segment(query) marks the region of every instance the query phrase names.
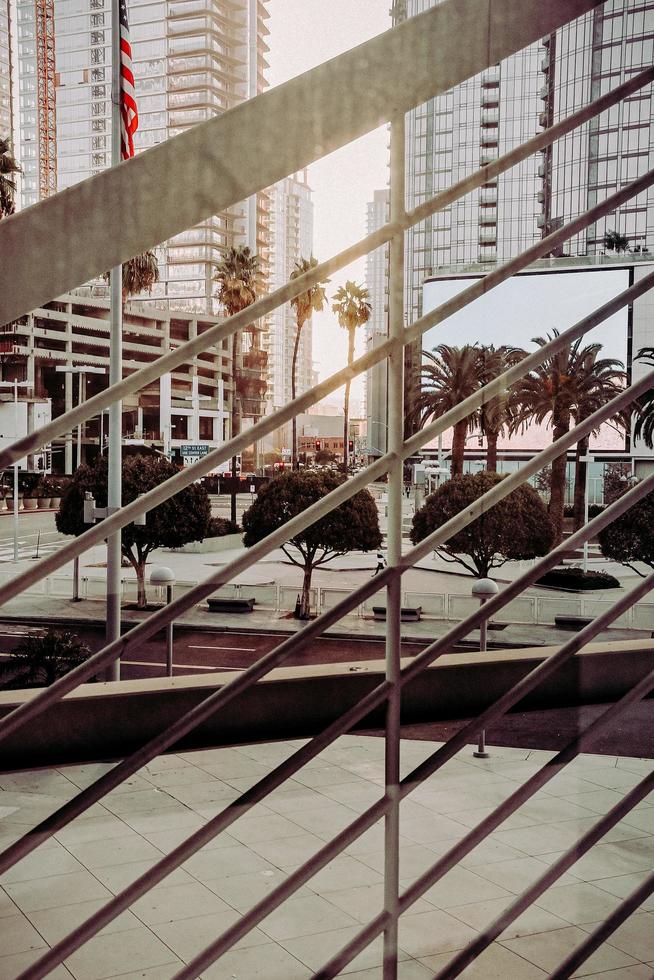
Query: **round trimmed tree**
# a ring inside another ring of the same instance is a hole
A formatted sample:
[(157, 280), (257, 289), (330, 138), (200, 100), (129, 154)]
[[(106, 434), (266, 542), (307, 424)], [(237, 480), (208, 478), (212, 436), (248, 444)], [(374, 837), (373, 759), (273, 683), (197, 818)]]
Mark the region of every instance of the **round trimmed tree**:
[[(163, 547), (180, 547), (187, 543), (203, 539), (209, 532), (211, 513), (209, 497), (205, 489), (199, 484), (192, 484), (148, 512), (144, 526), (130, 524), (122, 528), (121, 547), (123, 556), (130, 562), (136, 573), (138, 594), (137, 608), (146, 608), (145, 570), (148, 557), (155, 549)], [(61, 533), (78, 536), (88, 528), (83, 519), (85, 492), (90, 490), (99, 508), (107, 506), (107, 459), (103, 455), (91, 466), (83, 465), (78, 468), (61, 502), (56, 518), (56, 527)], [(129, 504), (139, 496), (153, 489), (178, 472), (176, 468), (166, 457), (151, 455), (125, 456), (122, 467), (122, 504)]]
[[(554, 529), (544, 504), (536, 491), (527, 483), (515, 490), (439, 547), (438, 551), (445, 560), (458, 563), (477, 577), (487, 577), (491, 571), (512, 560), (520, 560), (545, 555), (553, 543)], [(481, 472), (477, 474), (454, 477), (439, 487), (414, 515), (410, 539), (416, 544), (472, 504), (504, 478), (494, 472)]]
[(599, 533), (598, 538), (602, 553), (607, 558), (618, 562), (630, 568), (643, 578), (643, 574), (634, 564), (641, 563), (654, 568), (654, 491), (632, 506), (621, 516)]
[[(382, 542), (376, 505), (369, 491), (362, 490), (283, 545), (282, 549), (292, 563), (304, 569), (299, 614), (301, 618), (309, 618), (311, 578), (314, 569), (352, 550), (368, 551), (378, 549)], [(277, 477), (261, 488), (255, 501), (242, 517), (245, 547), (250, 547), (324, 497), (343, 482), (343, 477), (335, 472), (289, 471)]]

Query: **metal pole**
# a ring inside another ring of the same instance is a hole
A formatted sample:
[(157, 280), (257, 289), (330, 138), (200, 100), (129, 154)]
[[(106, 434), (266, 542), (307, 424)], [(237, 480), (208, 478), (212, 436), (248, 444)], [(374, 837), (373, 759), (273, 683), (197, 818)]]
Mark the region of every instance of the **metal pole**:
[[(108, 457), (107, 496), (108, 516), (121, 508), (122, 498), (122, 401), (110, 404), (108, 423)], [(121, 530), (107, 537), (106, 605), (106, 641), (111, 643), (120, 637), (121, 565)], [(111, 311), (109, 385), (114, 385), (122, 379), (122, 268), (119, 264), (110, 271), (110, 301)], [(121, 119), (120, 40), (119, 0), (112, 1), (112, 167), (120, 162)], [(110, 680), (120, 680), (120, 659), (117, 659), (107, 671)]]
[[(82, 437), (82, 424), (81, 420), (77, 427), (77, 442), (76, 465), (79, 469), (82, 459), (81, 449)], [(83, 400), (82, 396), (83, 390), (83, 372), (81, 369), (78, 374), (79, 379), (78, 384), (78, 404), (81, 405)]]
[[(590, 462), (594, 461), (594, 457), (588, 455), (584, 458), (586, 463), (585, 484), (584, 517), (584, 528), (587, 524), (589, 519), (589, 497), (590, 475)], [(588, 557), (589, 543), (586, 539), (583, 546), (583, 572), (586, 573), (588, 569)]]
[[(19, 504), (18, 493), (19, 489), (18, 460), (15, 460), (13, 468), (13, 506), (14, 510), (13, 525), (13, 541), (14, 561), (17, 561), (19, 556), (18, 551), (18, 514)], [(18, 439), (18, 382), (14, 379), (14, 405), (15, 427), (16, 436)]]
[[(167, 624), (167, 644), (166, 648), (167, 662), (167, 676), (172, 677), (173, 675), (173, 628), (174, 630), (173, 620)], [(173, 585), (169, 584), (167, 587), (167, 604), (171, 603), (173, 596)]]
[[(488, 758), (490, 754), (486, 751), (485, 740), (485, 728), (479, 731), (477, 750), (473, 752), (473, 756), (477, 758)], [(485, 618), (480, 624), (480, 653), (485, 653), (487, 650), (487, 628), (488, 620)], [(480, 599), (480, 605), (482, 606), (486, 603), (487, 598), (483, 596)]]
[[(383, 980), (397, 980), (399, 893), (399, 817), (401, 673), (401, 576), (394, 575), (387, 587), (386, 679), (392, 684), (387, 703), (385, 741), (385, 788), (389, 806), (385, 818), (384, 908), (390, 917), (384, 935)], [(389, 471), (387, 554), (389, 568), (399, 565), (401, 558), (401, 547), (403, 480), (403, 464), (401, 454), (404, 436), (404, 351), (402, 341), (404, 326), (403, 310), (404, 280), (404, 235), (399, 233), (390, 243), (389, 298), (389, 339), (396, 341), (388, 363), (388, 450), (398, 455)], [(390, 199), (391, 221), (400, 221), (404, 215), (405, 193), (405, 145), (404, 114), (394, 117), (391, 124), (390, 179)]]

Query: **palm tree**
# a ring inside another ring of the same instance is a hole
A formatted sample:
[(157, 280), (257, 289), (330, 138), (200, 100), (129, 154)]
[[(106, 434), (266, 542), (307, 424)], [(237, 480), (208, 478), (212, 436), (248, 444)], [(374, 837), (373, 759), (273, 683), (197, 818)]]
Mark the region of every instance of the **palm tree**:
[[(509, 394), (506, 390), (483, 404), (479, 413), (479, 423), (487, 443), (486, 471), (497, 472), (497, 447), (498, 439), (510, 425), (513, 415), (513, 404)], [(496, 348), (492, 345), (479, 349), (479, 382), (483, 386), (502, 374), (525, 357), (527, 352), (519, 348), (503, 346)]]
[[(457, 347), (441, 344), (431, 353), (424, 351), (423, 356), (426, 360), (421, 370), (422, 378), (421, 391), (417, 399), (417, 412), (419, 425), (423, 427), (429, 419), (440, 417), (479, 388), (479, 348), (471, 345)], [(451, 476), (462, 475), (465, 446), (466, 431), (473, 429), (477, 420), (477, 412), (454, 425), (451, 458)]]
[[(618, 363), (612, 359), (596, 360), (602, 345), (594, 344), (581, 347), (581, 338), (546, 359), (539, 366), (515, 384), (512, 397), (515, 413), (512, 429), (527, 425), (531, 421), (552, 425), (554, 442), (569, 432), (571, 420), (581, 418), (581, 414), (593, 403), (594, 371), (607, 382), (606, 372), (615, 372)], [(561, 453), (552, 463), (551, 493), (548, 512), (555, 528), (555, 543), (562, 540), (567, 462), (567, 453)], [(550, 336), (533, 338), (533, 342), (542, 347), (560, 333), (554, 328)]]
[[(654, 448), (654, 388), (641, 395), (634, 407), (637, 414), (634, 427), (634, 439), (642, 439), (648, 448)], [(636, 360), (642, 360), (650, 365), (654, 365), (654, 347), (646, 347), (639, 350)]]
[[(371, 317), (371, 305), (368, 301), (369, 294), (366, 288), (358, 285), (352, 281), (347, 280), (344, 286), (340, 286), (333, 298), (332, 311), (337, 314), (339, 325), (348, 330), (348, 366), (352, 365), (354, 358), (355, 332), (358, 327), (364, 325)], [(345, 386), (344, 407), (344, 450), (343, 454), (344, 472), (348, 472), (349, 416), (349, 401), (351, 381), (348, 380)]]
[(145, 291), (151, 292), (153, 285), (159, 281), (159, 270), (157, 258), (153, 250), (146, 250), (145, 252), (131, 259), (122, 265), (122, 294), (124, 302), (130, 296), (139, 294)]
[(16, 183), (12, 175), (21, 172), (21, 168), (13, 156), (9, 139), (5, 137), (0, 137), (0, 219), (15, 213), (15, 203)]
[[(291, 389), (292, 401), (296, 396), (296, 379), (297, 359), (301, 334), (303, 326), (311, 317), (313, 312), (321, 312), (327, 301), (326, 295), (323, 285), (328, 283), (327, 278), (291, 300), (291, 305), (294, 309), (296, 318), (296, 330), (292, 360), (291, 381)], [(317, 259), (312, 255), (309, 260), (302, 258), (295, 262), (295, 266), (289, 279), (295, 279), (319, 265)], [(298, 467), (297, 440), (297, 425), (295, 416), (292, 421), (292, 467), (295, 471)]]
[[(246, 246), (232, 247), (226, 251), (222, 260), (218, 265), (214, 279), (218, 284), (217, 298), (223, 310), (228, 317), (236, 314), (254, 303), (256, 299), (255, 281), (258, 270), (258, 257)], [(240, 432), (240, 417), (236, 387), (237, 361), (240, 350), (240, 336), (235, 332), (232, 336), (232, 371), (234, 388), (232, 399), (231, 430), (232, 438)], [(231, 520), (236, 523), (236, 491), (232, 488), (231, 497)], [(232, 478), (236, 477), (237, 458), (232, 457)], [(255, 347), (255, 327), (251, 326), (252, 343)]]
[[(625, 387), (627, 379), (623, 364), (620, 360), (607, 358), (596, 360), (601, 344), (589, 345), (587, 359), (581, 363), (579, 369), (585, 375), (580, 386), (582, 395), (574, 413), (575, 425), (585, 421), (591, 414), (605, 405)], [(584, 523), (586, 492), (587, 460), (589, 445), (589, 435), (577, 442), (576, 452), (573, 511), (574, 530), (581, 528)], [(611, 424), (624, 430), (629, 425), (626, 413), (618, 413), (613, 419)], [(598, 434), (596, 429), (593, 434)]]

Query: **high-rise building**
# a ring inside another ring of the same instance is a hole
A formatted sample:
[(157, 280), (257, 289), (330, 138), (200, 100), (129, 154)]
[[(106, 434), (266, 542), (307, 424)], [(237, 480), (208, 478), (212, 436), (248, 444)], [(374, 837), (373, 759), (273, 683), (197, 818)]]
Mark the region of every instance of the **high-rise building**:
[[(609, 0), (603, 5), (462, 84), (410, 112), (407, 118), (407, 208), (412, 208), (642, 70), (654, 61), (654, 0)], [(646, 88), (555, 143), (553, 147), (527, 160), (408, 231), (406, 239), (406, 306), (409, 323), (422, 314), (422, 282), (435, 271), (471, 263), (503, 262), (649, 169), (654, 147), (654, 107), (650, 88)], [(654, 189), (650, 189), (572, 239), (559, 254), (590, 255), (603, 251), (604, 234), (614, 228), (627, 237), (632, 249), (640, 250), (654, 245)], [(433, 6), (440, 0), (401, 0), (392, 10), (395, 24)], [(411, 392), (416, 390), (420, 358), (413, 353), (407, 373), (408, 410)]]
[[(209, 0), (199, 5), (180, 0), (129, 0), (129, 15), (133, 65), (140, 123), (135, 139), (136, 152), (157, 144), (252, 97), (265, 88), (267, 13), (265, 0)], [(54, 85), (56, 108), (56, 190), (61, 190), (100, 171), (111, 164), (111, 6), (109, 0), (57, 0), (54, 21)], [(248, 244), (259, 255), (264, 277), (267, 272), (268, 195), (260, 194), (241, 205), (223, 211), (162, 245), (158, 252), (161, 279), (144, 302), (207, 313), (215, 312), (213, 275), (223, 249), (233, 244)], [(40, 95), (48, 63), (39, 56), (39, 10), (47, 0), (17, 0), (20, 134), (17, 149), (26, 174), (22, 182), (22, 206), (31, 205), (45, 195), (40, 175), (44, 171), (42, 99)]]
[[(310, 187), (307, 182), (307, 175), (305, 170), (276, 184), (271, 190), (270, 244), (271, 248), (270, 289), (276, 289), (287, 283), (299, 259), (310, 259), (313, 249), (313, 205)], [(268, 351), (268, 377), (271, 406), (275, 411), (291, 400), (292, 361), (297, 324), (293, 307), (288, 303), (273, 312), (269, 319), (267, 347)], [(312, 320), (303, 326), (298, 349), (296, 379), (296, 393), (301, 394), (312, 386), (313, 353), (312, 348)]]
[[(371, 350), (388, 338), (388, 264), (389, 252), (387, 244), (367, 254), (366, 261), (365, 281), (371, 307), (371, 315), (366, 327), (366, 350)], [(371, 455), (385, 452), (387, 445), (387, 364), (385, 360), (366, 371), (366, 389), (367, 445)], [(374, 191), (373, 200), (367, 204), (366, 233), (371, 234), (389, 221), (389, 189)]]
[(0, 138), (12, 139), (12, 56), (10, 32), (10, 15), (9, 0), (0, 0)]

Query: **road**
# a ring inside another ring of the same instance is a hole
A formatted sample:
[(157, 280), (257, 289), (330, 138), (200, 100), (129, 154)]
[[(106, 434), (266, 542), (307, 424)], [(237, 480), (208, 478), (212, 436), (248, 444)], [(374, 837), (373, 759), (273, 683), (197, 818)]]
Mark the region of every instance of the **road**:
[[(223, 632), (187, 628), (176, 630), (174, 646), (174, 675), (210, 672), (218, 670), (237, 670), (246, 668), (283, 641), (285, 635), (277, 633)], [(384, 639), (348, 639), (321, 637), (314, 640), (306, 651), (290, 655), (283, 666), (379, 659), (384, 657)], [(121, 674), (122, 679), (152, 678), (163, 675), (165, 663), (165, 640), (162, 632), (151, 640), (143, 642), (137, 651), (131, 651), (122, 663)], [(32, 628), (0, 620), (0, 656), (4, 658)], [(94, 653), (104, 645), (103, 630), (98, 627), (79, 626), (75, 631)], [(424, 641), (404, 641), (402, 648), (402, 656), (415, 656), (425, 645)]]

